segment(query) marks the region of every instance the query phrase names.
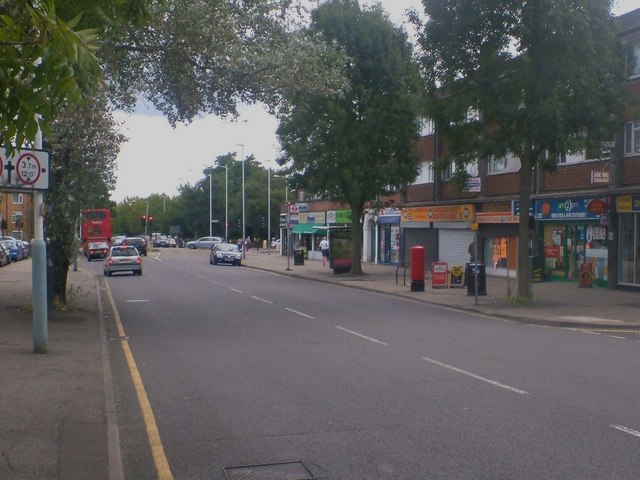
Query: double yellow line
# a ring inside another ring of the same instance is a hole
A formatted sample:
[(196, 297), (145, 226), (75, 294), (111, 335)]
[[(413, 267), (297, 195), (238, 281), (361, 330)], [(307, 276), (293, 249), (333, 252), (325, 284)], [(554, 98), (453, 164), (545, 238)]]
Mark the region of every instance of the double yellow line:
[(108, 282), (105, 282), (107, 294), (112, 308), (121, 344), (132, 379), (143, 417), (154, 462), (156, 467), (158, 480), (173, 480), (173, 476), (165, 454), (164, 449), (152, 409), (147, 394), (125, 333), (109, 287)]

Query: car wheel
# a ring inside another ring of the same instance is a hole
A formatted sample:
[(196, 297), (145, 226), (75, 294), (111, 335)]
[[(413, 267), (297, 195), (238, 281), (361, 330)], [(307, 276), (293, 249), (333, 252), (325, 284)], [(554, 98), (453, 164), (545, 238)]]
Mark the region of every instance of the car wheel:
[(192, 244), (188, 246), (190, 247), (188, 248), (192, 249), (196, 249), (196, 246)]
[(111, 277), (112, 276), (112, 272), (108, 271), (107, 272), (107, 276)]
[(214, 262), (210, 257), (209, 262), (210, 265), (214, 264)]
[(109, 275), (108, 274), (106, 270), (103, 270), (104, 277), (105, 276)]
[(241, 261), (239, 261), (241, 260), (237, 261), (236, 266), (239, 266), (237, 267), (241, 266)]

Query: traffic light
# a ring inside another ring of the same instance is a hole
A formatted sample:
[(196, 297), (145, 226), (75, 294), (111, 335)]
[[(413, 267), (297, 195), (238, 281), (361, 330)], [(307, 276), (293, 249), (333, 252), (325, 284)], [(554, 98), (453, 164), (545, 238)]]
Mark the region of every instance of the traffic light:
[(261, 227), (264, 228), (265, 226), (265, 219), (264, 215), (261, 215), (260, 217), (261, 223)]
[(240, 229), (241, 225), (241, 220), (239, 217), (237, 220), (237, 225)]
[(143, 231), (144, 231), (146, 223), (146, 219), (147, 219), (146, 215), (142, 215), (141, 218), (141, 226)]
[[(153, 224), (154, 218), (153, 216), (149, 216), (148, 219), (149, 227), (151, 228)], [(150, 231), (152, 231), (151, 229)]]

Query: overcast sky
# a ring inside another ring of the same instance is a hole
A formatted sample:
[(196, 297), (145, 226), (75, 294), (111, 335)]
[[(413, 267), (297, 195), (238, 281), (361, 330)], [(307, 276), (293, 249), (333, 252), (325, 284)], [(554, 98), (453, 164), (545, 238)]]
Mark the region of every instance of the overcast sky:
[[(237, 158), (241, 158), (243, 149), (245, 156), (254, 155), (256, 159), (266, 166), (276, 167), (275, 160), (280, 151), (275, 132), (277, 125), (276, 119), (267, 114), (261, 105), (242, 107), (240, 117), (235, 123), (210, 116), (197, 119), (188, 126), (180, 125), (173, 129), (162, 116), (138, 114), (117, 116), (124, 122), (120, 131), (130, 139), (122, 147), (117, 160), (117, 187), (112, 193), (112, 199), (119, 202), (128, 197), (146, 197), (154, 193), (176, 196), (179, 184), (194, 184), (203, 177), (203, 170), (219, 156), (231, 152), (237, 152)], [(381, 0), (381, 4), (395, 23), (405, 23), (403, 13), (409, 8), (414, 7), (421, 11), (421, 0)], [(618, 15), (638, 8), (638, 0), (617, 0), (613, 13)], [(375, 2), (360, 0), (362, 5)]]

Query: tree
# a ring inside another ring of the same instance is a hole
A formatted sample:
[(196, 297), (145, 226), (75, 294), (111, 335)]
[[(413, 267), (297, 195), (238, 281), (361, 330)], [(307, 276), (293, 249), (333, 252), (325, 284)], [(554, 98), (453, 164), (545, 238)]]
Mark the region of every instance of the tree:
[(526, 301), (532, 298), (529, 247), (529, 209), (533, 169), (554, 169), (559, 155), (600, 146), (613, 139), (617, 118), (623, 105), (624, 79), (620, 53), (616, 46), (614, 21), (610, 13), (611, 2), (587, 2), (580, 0), (538, 0), (527, 2), (512, 0), (431, 0), (423, 2), (428, 21), (420, 27), (421, 64), (428, 82), (427, 113), (435, 122), (445, 145), (443, 161), (461, 166), (469, 162), (503, 156), (510, 152), (520, 160), (520, 223), (518, 233), (518, 297)]
[(281, 166), (291, 161), (289, 183), (313, 195), (323, 197), (342, 204), (349, 205), (351, 210), (353, 241), (352, 274), (361, 274), (361, 245), (363, 212), (367, 203), (375, 201), (377, 196), (388, 192), (388, 185), (399, 186), (412, 181), (418, 173), (419, 159), (412, 150), (413, 142), (418, 138), (421, 84), (417, 65), (412, 59), (412, 51), (405, 32), (393, 25), (379, 6), (362, 10), (356, 0), (331, 0), (313, 11), (311, 30), (317, 33), (329, 44), (334, 44), (345, 50), (348, 59), (344, 66), (344, 73), (348, 81), (348, 87), (336, 95), (321, 95), (303, 92), (293, 98), (291, 113), (281, 119), (277, 133), (285, 155), (280, 160)]
[(0, 144), (10, 149), (35, 140), (39, 128), (45, 131), (54, 114), (68, 103), (76, 102), (94, 85), (99, 76), (99, 64), (93, 52), (96, 31), (91, 29), (74, 30), (81, 18), (77, 16), (66, 22), (57, 17), (54, 1), (50, 0), (38, 2), (21, 1), (13, 2), (3, 2), (0, 6), (0, 91), (7, 92), (0, 96)]
[(51, 126), (51, 134), (45, 138), (45, 146), (51, 153), (50, 172), (50, 188), (45, 194), (45, 203), (49, 206), (46, 216), (46, 234), (52, 254), (54, 283), (54, 295), (62, 304), (66, 304), (66, 289), (68, 269), (78, 252), (79, 244), (76, 240), (80, 211), (89, 208), (112, 208), (112, 203), (109, 199), (109, 191), (115, 187), (115, 160), (124, 139), (116, 130), (116, 125), (110, 113), (106, 97), (97, 91), (94, 96), (75, 107), (66, 110), (57, 116)]

